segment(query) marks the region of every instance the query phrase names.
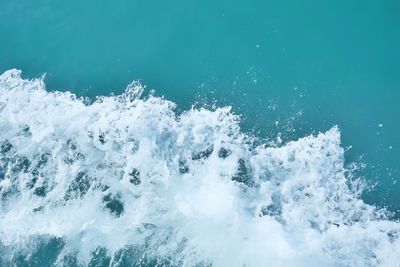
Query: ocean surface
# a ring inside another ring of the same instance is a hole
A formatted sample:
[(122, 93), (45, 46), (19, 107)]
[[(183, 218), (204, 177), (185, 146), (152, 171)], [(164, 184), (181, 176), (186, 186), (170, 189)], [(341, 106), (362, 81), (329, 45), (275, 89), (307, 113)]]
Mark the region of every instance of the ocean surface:
[(400, 266), (400, 53), (400, 2), (393, 0), (371, 1), (175, 1), (100, 1), (0, 0), (0, 266), (358, 266)]

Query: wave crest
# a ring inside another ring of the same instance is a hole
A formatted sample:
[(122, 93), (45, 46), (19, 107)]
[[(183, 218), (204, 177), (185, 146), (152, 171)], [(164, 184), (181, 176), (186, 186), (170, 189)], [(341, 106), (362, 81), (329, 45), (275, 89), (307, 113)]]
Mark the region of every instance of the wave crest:
[(11, 69), (0, 76), (0, 258), (0, 262), (17, 264), (34, 258), (38, 261), (42, 260), (40, 250), (56, 251), (50, 262), (57, 265), (92, 264), (101, 261), (106, 265), (121, 266), (125, 264), (144, 266), (394, 266), (400, 262), (400, 225), (387, 219), (385, 212), (364, 203), (360, 198), (363, 183), (344, 167), (344, 151), (340, 144), (340, 133), (337, 126), (326, 132), (305, 137), (280, 146), (255, 144), (255, 138), (240, 132), (239, 117), (228, 107), (211, 110), (194, 108), (180, 114), (174, 113), (175, 104), (162, 98), (153, 96), (142, 97), (143, 87), (138, 83), (131, 83), (123, 95), (100, 97), (91, 104), (69, 92), (46, 92), (43, 78), (30, 80), (21, 78), (21, 71)]

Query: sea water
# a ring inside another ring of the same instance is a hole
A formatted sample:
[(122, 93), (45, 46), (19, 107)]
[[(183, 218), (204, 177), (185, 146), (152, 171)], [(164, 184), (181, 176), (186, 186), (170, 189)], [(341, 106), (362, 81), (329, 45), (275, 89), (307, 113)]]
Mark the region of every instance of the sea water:
[(165, 2), (135, 1), (28, 1), (0, 1), (0, 105), (0, 265), (9, 266), (345, 266), (397, 266), (400, 261), (400, 225), (396, 221), (400, 205), (398, 156), (400, 144), (398, 133), (400, 66), (399, 4), (394, 1), (337, 1), (333, 4), (314, 1), (273, 3), (266, 1), (234, 3), (230, 1), (185, 1)]

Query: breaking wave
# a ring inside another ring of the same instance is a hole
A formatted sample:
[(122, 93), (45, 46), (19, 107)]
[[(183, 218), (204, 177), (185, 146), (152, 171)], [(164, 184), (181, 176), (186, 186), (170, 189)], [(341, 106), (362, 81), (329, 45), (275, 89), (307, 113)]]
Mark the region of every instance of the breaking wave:
[(340, 144), (340, 131), (336, 126), (324, 133), (309, 136), (284, 144), (258, 144), (257, 138), (243, 133), (239, 127), (239, 117), (226, 107), (209, 110), (202, 108), (193, 108), (179, 114), (174, 111), (175, 103), (152, 95), (142, 96), (143, 88), (137, 83), (130, 84), (123, 95), (100, 97), (91, 102), (67, 92), (46, 92), (43, 79), (23, 80), (19, 70), (10, 70), (0, 75), (0, 265), (23, 266), (236, 266), (400, 266), (400, 224), (390, 220), (384, 211), (363, 202), (360, 197), (364, 185), (344, 163), (344, 150)]

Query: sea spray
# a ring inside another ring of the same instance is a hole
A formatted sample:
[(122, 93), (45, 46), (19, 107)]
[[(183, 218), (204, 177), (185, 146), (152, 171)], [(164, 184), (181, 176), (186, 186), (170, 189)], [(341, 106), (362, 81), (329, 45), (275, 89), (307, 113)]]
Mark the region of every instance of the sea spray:
[(400, 259), (400, 224), (388, 219), (385, 212), (363, 202), (360, 197), (364, 184), (344, 165), (344, 150), (340, 144), (340, 131), (336, 126), (324, 133), (309, 136), (281, 145), (257, 144), (256, 137), (244, 134), (239, 128), (239, 117), (226, 107), (209, 110), (202, 108), (189, 110), (179, 114), (174, 112), (175, 104), (163, 98), (150, 95), (142, 97), (143, 89), (139, 83), (131, 84), (123, 95), (98, 97), (95, 101), (89, 102), (68, 92), (46, 92), (43, 79), (23, 80), (19, 70), (9, 70), (0, 77), (0, 265), (57, 266), (301, 266), (398, 266)]

